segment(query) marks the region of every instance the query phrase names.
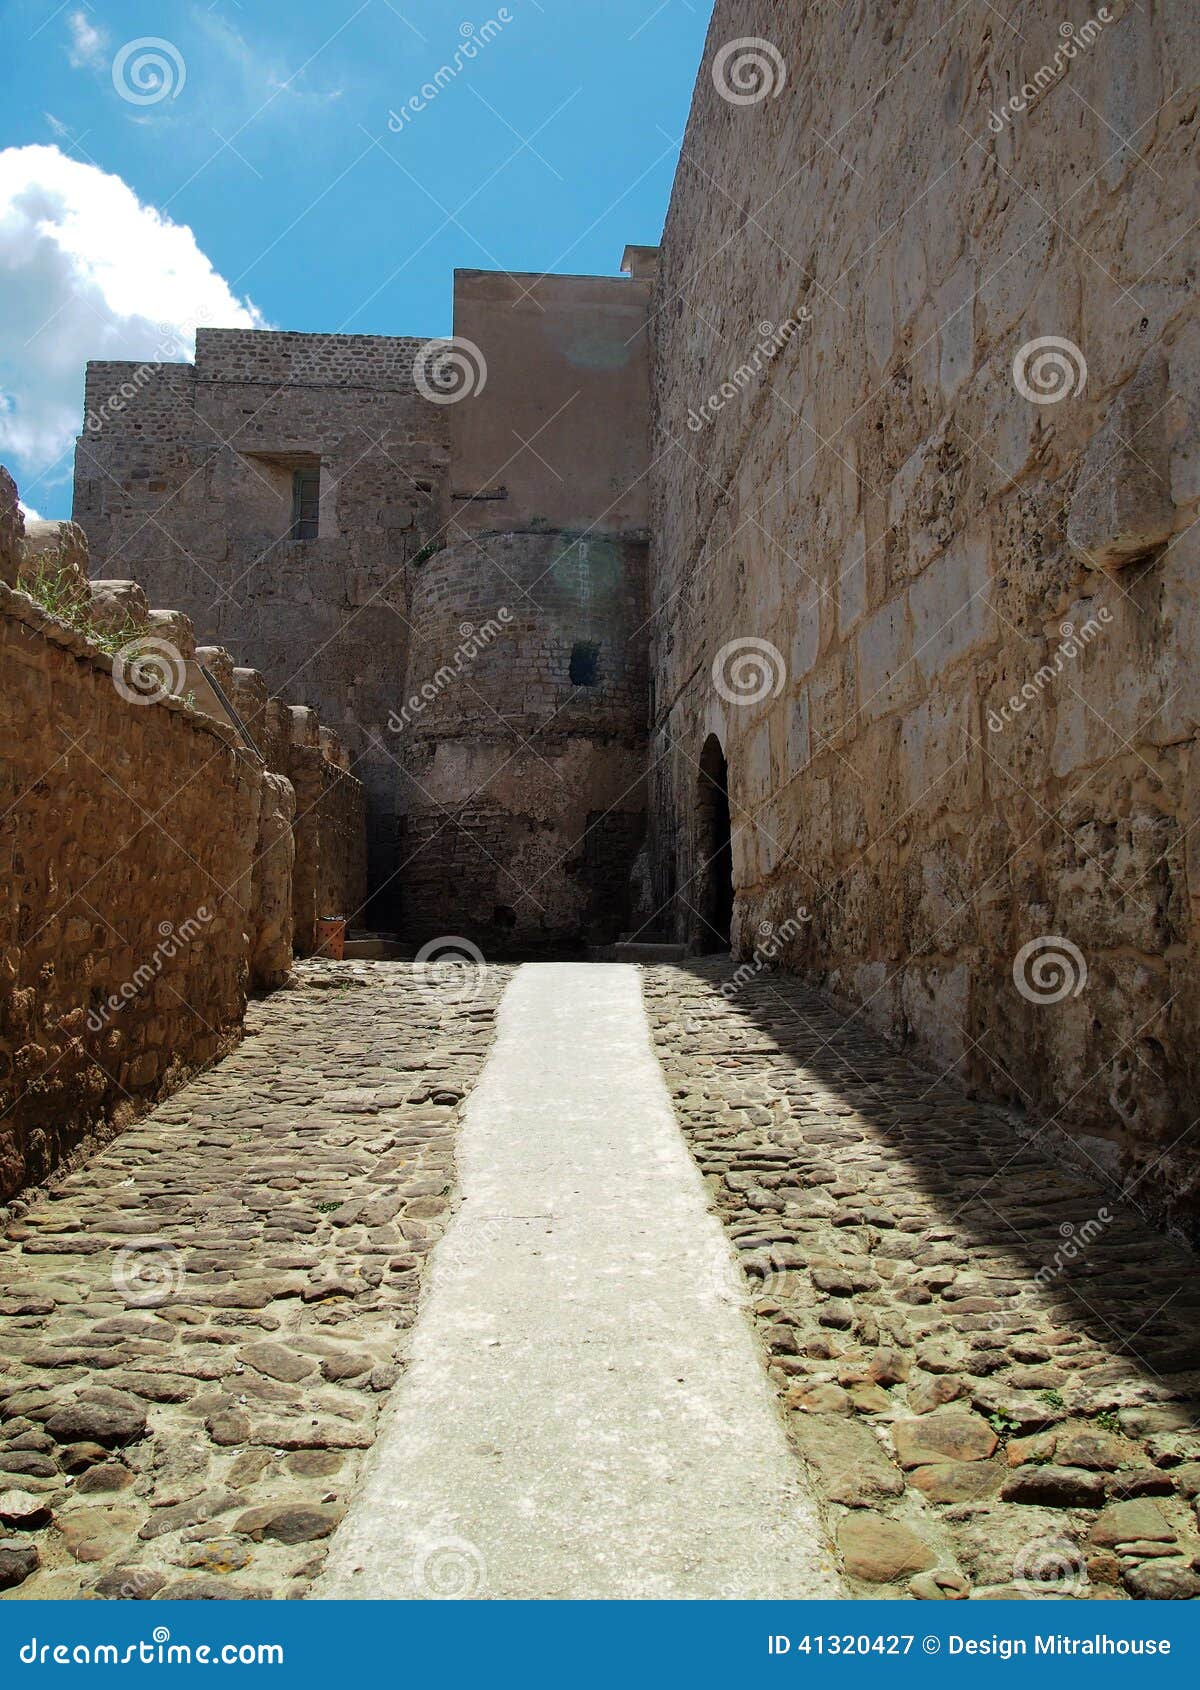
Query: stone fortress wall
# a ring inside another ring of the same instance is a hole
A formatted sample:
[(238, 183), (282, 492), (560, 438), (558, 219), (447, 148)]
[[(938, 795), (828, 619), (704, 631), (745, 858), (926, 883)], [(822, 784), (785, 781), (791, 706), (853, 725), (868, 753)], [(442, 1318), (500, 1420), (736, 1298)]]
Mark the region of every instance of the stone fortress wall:
[[(338, 908), (364, 895), (365, 803), (361, 785), (343, 767), (345, 752), (308, 712), (267, 703), (265, 681), (217, 648), (197, 648), (188, 619), (175, 611), (151, 611), (142, 589), (129, 580), (89, 580), (86, 539), (74, 523), (23, 523), (11, 477), (0, 470), (0, 947), (0, 1202), (43, 1178), (78, 1149), (119, 1129), (237, 1042), (248, 993), (285, 984), (294, 951), (313, 948), (312, 916), (293, 896), (293, 874)], [(158, 652), (168, 666), (145, 694), (96, 636), (119, 633), (122, 651)], [(250, 751), (202, 674), (212, 672), (254, 737), (261, 759)], [(65, 608), (61, 617), (44, 608), (38, 578), (53, 578)]]
[[(199, 330), (195, 365), (89, 364), (83, 429), (77, 451), (74, 513), (108, 572), (130, 570), (267, 675), (274, 698), (301, 690), (342, 738), (369, 795), (371, 918), (419, 941), (462, 932), (484, 946), (559, 947), (615, 938), (629, 918), (629, 869), (642, 840), (646, 654), (647, 278), (509, 276), (463, 270), (455, 275), (454, 336), (468, 348), (464, 390), (442, 390), (441, 341)], [(314, 538), (291, 539), (293, 474), (320, 466), (319, 526)]]
[[(189, 615), (203, 640), (225, 644), (270, 678), (273, 697), (306, 701), (340, 737), (368, 794), (371, 882), (385, 888), (394, 865), (397, 768), (384, 725), (400, 694), (410, 630), (406, 564), (441, 526), (447, 428), (444, 408), (425, 399), (413, 383), (414, 358), (423, 342), (403, 337), (343, 336), (200, 329), (194, 364), (91, 363), (87, 372), (83, 431), (77, 444), (74, 513), (106, 573), (137, 576), (155, 596)], [(293, 540), (293, 473), (307, 466), (320, 472), (319, 525), (314, 537)]]
[[(709, 823), (698, 774), (703, 754), (727, 760), (733, 821), (734, 945), (745, 959), (792, 918), (781, 960), (935, 1066), (1071, 1131), (1083, 1155), (1128, 1177), (1140, 1201), (1194, 1213), (1200, 1066), (1199, 669), (1200, 334), (1195, 313), (1196, 98), (1166, 98), (1200, 56), (1200, 18), (1187, 0), (1106, 8), (1111, 19), (1027, 111), (1006, 104), (1062, 42), (1061, 8), (1033, 0), (1006, 26), (984, 6), (948, 15), (934, 0), (838, 7), (717, 2), (667, 220), (653, 305), (655, 351), (652, 534), (656, 902), (675, 909), (680, 932), (707, 948)], [(711, 72), (722, 43), (765, 36), (787, 63), (784, 88), (754, 104), (720, 98)], [(752, 379), (736, 380), (764, 331), (793, 319), (795, 331)], [(1071, 344), (1040, 372), (1033, 342), (1049, 335)]]

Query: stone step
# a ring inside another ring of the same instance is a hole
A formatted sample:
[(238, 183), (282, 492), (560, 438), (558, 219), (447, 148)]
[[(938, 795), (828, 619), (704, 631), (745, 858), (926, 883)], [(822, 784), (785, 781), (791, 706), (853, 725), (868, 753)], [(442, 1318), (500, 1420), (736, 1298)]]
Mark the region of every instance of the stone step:
[(372, 960), (412, 960), (412, 948), (401, 943), (394, 935), (383, 933), (353, 932), (344, 940), (344, 955), (345, 959)]
[(612, 949), (614, 960), (618, 962), (638, 962), (650, 964), (668, 964), (682, 962), (687, 954), (687, 948), (684, 944), (632, 940), (617, 943)]

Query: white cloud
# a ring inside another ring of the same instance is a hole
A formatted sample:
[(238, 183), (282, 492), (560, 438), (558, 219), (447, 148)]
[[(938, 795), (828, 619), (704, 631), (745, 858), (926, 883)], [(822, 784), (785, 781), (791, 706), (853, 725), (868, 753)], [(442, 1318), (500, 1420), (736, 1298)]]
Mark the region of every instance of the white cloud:
[(71, 38), (68, 50), (69, 63), (75, 68), (97, 68), (106, 64), (109, 39), (103, 28), (93, 25), (83, 10), (75, 10), (66, 18)]
[(23, 500), (18, 497), (18, 505), (26, 521), (38, 521), (42, 520), (39, 512)]
[(299, 85), (308, 72), (310, 61), (305, 61), (297, 70), (287, 71), (272, 58), (272, 45), (264, 43), (250, 44), (234, 25), (210, 9), (193, 10), (192, 23), (222, 56), (241, 82), (244, 97), (254, 102), (256, 113), (274, 104), (280, 96), (287, 96), (286, 101), (310, 106), (328, 104), (342, 97), (342, 87), (323, 89)]
[[(176, 361), (193, 356), (195, 326), (265, 327), (263, 316), (248, 299), (237, 297), (198, 246), (192, 231), (142, 203), (122, 178), (66, 156), (56, 145), (0, 149), (0, 284), (6, 303), (0, 318), (0, 454), (21, 459), (24, 476), (47, 471), (69, 449), (80, 430), (84, 367), (89, 358)], [(51, 474), (51, 486), (69, 476), (69, 459)]]

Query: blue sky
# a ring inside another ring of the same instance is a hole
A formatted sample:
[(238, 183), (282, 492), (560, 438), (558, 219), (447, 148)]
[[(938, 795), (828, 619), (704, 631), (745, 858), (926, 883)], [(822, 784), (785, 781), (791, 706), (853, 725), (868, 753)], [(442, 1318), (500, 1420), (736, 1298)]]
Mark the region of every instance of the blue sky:
[[(12, 0), (0, 7), (7, 53), (0, 75), (0, 321), (0, 452), (30, 505), (46, 515), (70, 514), (70, 433), (76, 432), (85, 357), (187, 356), (194, 322), (265, 322), (284, 329), (427, 335), (449, 332), (453, 268), (615, 273), (625, 243), (657, 243), (711, 7), (706, 0), (479, 0), (327, 0), (100, 3)], [(445, 65), (452, 71), (418, 111), (408, 105)]]

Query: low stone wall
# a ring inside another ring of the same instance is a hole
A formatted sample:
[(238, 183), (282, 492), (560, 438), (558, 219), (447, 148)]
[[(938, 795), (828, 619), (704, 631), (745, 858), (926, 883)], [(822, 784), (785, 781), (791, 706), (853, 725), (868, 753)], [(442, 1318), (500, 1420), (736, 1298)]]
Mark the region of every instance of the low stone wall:
[(264, 778), (229, 730), (170, 697), (147, 709), (128, 702), (114, 687), (109, 660), (9, 587), (0, 587), (0, 728), (6, 748), (0, 774), (4, 890), (0, 914), (0, 1200), (45, 1176), (82, 1140), (120, 1127), (238, 1039), (248, 988), (247, 929)]
[(285, 779), (294, 792), (294, 808), (287, 819), (294, 859), (289, 869), (289, 946), (293, 941), (298, 955), (310, 955), (315, 947), (315, 923), (320, 916), (339, 915), (360, 926), (367, 897), (367, 796), (365, 786), (349, 772), (349, 754), (336, 733), (321, 724), (315, 712), (303, 706), (289, 706), (271, 698), (264, 676), (252, 669), (232, 668), (227, 693), (267, 767)]
[[(151, 608), (136, 582), (88, 580), (86, 537), (74, 523), (22, 523), (12, 479), (0, 469), (0, 859), (0, 1203), (46, 1176), (79, 1146), (117, 1131), (238, 1040), (249, 991), (285, 984), (293, 955), (293, 873), (349, 914), (365, 897), (364, 788), (347, 772), (340, 743), (312, 717), (299, 804), (291, 780), (295, 755), (292, 713), (270, 699), (265, 680), (218, 648), (197, 648), (188, 618)], [(203, 672), (213, 675), (255, 744), (250, 748)], [(311, 919), (300, 943), (311, 949)]]
[(367, 890), (365, 843), (366, 832), (365, 793), (362, 784), (344, 770), (325, 759), (322, 768), (322, 794), (318, 809), (320, 842), (317, 883), (317, 915), (342, 915), (353, 925), (361, 925)]
[(316, 920), (326, 916), (343, 916), (350, 924), (360, 925), (367, 893), (366, 798), (364, 788), (341, 764), (347, 759), (335, 735), (318, 725), (314, 712), (301, 707), (289, 708), (291, 736), (287, 748), (281, 751), (297, 802), (293, 826), (296, 856), (293, 878), (294, 943), (298, 955), (310, 955), (316, 947)]

